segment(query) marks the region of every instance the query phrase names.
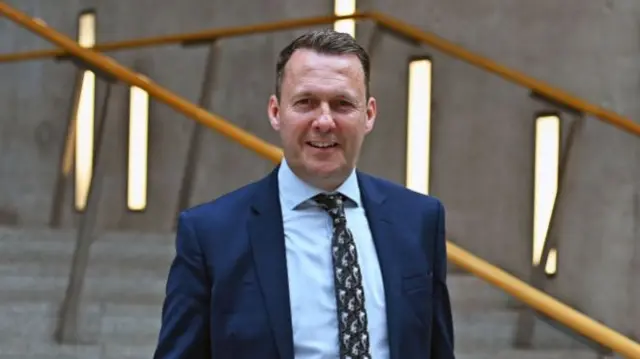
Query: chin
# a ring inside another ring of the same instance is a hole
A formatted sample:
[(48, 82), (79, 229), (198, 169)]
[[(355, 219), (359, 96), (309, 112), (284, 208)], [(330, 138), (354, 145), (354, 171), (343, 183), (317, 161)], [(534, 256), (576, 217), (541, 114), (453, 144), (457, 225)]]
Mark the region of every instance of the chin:
[(312, 176), (316, 176), (320, 178), (333, 178), (343, 176), (347, 172), (347, 168), (346, 164), (342, 163), (311, 163), (306, 166), (308, 171)]

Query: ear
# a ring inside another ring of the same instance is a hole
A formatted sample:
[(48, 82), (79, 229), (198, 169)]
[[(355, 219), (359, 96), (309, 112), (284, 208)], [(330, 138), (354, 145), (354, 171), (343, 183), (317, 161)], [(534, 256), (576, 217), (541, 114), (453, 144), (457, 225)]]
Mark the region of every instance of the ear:
[(377, 114), (377, 105), (376, 101), (374, 97), (370, 97), (367, 104), (366, 116), (365, 129), (365, 133), (367, 134), (373, 130), (374, 125)]
[(268, 115), (271, 125), (274, 130), (279, 131), (280, 129), (279, 105), (279, 101), (275, 95), (271, 95), (271, 96), (268, 103)]

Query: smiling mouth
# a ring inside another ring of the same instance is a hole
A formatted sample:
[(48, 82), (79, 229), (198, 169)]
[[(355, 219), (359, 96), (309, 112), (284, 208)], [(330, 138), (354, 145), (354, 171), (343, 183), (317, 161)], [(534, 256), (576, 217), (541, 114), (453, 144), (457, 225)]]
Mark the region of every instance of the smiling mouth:
[(323, 142), (313, 141), (309, 141), (305, 143), (312, 147), (320, 149), (325, 149), (337, 147), (339, 145), (335, 142)]

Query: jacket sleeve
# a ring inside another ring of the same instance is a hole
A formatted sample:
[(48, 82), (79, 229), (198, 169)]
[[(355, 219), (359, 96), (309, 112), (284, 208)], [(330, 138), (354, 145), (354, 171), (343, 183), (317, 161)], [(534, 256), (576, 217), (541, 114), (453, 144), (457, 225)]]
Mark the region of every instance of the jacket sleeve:
[(153, 359), (202, 359), (211, 357), (210, 347), (209, 326), (210, 316), (209, 309), (211, 281), (207, 273), (207, 268), (203, 254), (195, 232), (186, 213), (182, 213), (179, 218), (176, 239), (176, 254), (170, 268), (166, 288), (166, 292), (162, 310), (161, 325), (158, 342)]
[(454, 359), (454, 334), (451, 305), (449, 295), (446, 279), (447, 275), (447, 259), (445, 229), (445, 210), (440, 201), (438, 204), (435, 241), (435, 255), (433, 276), (434, 280), (433, 319), (431, 344), (432, 352), (430, 358), (435, 359)]

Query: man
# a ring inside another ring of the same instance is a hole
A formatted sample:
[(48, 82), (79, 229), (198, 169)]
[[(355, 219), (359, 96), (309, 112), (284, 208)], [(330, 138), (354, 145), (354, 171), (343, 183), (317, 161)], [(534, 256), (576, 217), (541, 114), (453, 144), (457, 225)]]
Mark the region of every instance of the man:
[(453, 359), (453, 330), (446, 278), (445, 219), (440, 201), (355, 170), (364, 137), (373, 129), (376, 113), (376, 100), (369, 96), (369, 59), (367, 53), (347, 34), (325, 30), (311, 32), (299, 37), (281, 52), (277, 66), (276, 91), (269, 101), (268, 114), (272, 127), (280, 134), (285, 157), (274, 171), (263, 179), (210, 202), (185, 211), (180, 215), (177, 236), (177, 253), (169, 274), (159, 342), (155, 355), (156, 359), (348, 359)]

